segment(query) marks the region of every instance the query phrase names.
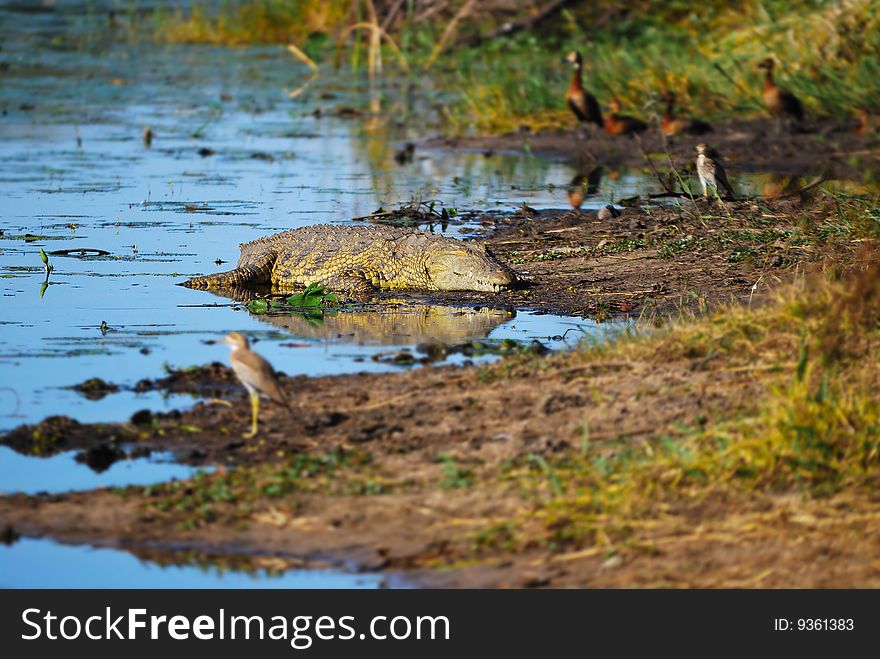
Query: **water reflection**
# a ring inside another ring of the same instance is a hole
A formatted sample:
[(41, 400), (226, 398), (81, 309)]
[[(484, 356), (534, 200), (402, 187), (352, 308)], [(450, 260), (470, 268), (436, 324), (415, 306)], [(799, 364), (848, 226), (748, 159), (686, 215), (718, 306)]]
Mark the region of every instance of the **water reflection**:
[[(415, 93), (409, 82), (386, 78), (378, 85), (324, 75), (292, 99), (287, 96), (311, 75), (280, 47), (229, 49), (99, 41), (86, 49), (70, 35), (100, 30), (83, 15), (69, 21), (54, 13), (24, 15), (0, 6), (4, 59), (13, 62), (0, 89), (0, 106), (8, 111), (0, 127), (0, 193), (5, 211), (0, 241), (0, 379), (10, 390), (0, 390), (0, 429), (60, 412), (85, 420), (123, 419), (142, 408), (167, 408), (183, 401), (125, 390), (140, 379), (160, 376), (165, 364), (181, 367), (226, 358), (212, 342), (233, 329), (263, 340), (261, 350), (287, 374), (323, 374), (395, 368), (370, 362), (370, 346), (417, 343), (422, 336), (463, 340), (513, 332), (501, 317), (445, 310), (402, 311), (396, 316), (338, 316), (318, 327), (295, 319), (262, 319), (174, 284), (190, 275), (218, 270), (218, 262), (235, 263), (239, 244), (276, 231), (322, 222), (342, 222), (417, 199), (434, 200), (445, 208), (514, 210), (524, 202), (535, 208), (560, 207), (574, 171), (568, 164), (527, 156), (416, 150), (399, 165), (394, 156), (404, 145), (428, 135), (440, 98)], [(590, 189), (582, 207), (603, 206), (609, 196), (633, 195), (650, 183), (637, 173), (625, 174), (613, 186)], [(122, 385), (123, 391), (92, 403), (63, 388), (93, 377)], [(544, 336), (558, 335), (565, 321), (557, 317), (516, 316), (515, 322), (535, 321)], [(38, 250), (90, 249), (103, 251), (49, 256), (54, 268), (47, 285)], [(356, 108), (354, 120), (335, 115), (337, 107)], [(308, 348), (282, 347), (299, 340)], [(469, 226), (449, 223), (450, 233)], [(347, 341), (327, 339), (335, 334), (351, 337)]]
[(391, 302), (383, 305), (383, 310), (350, 311), (309, 314), (300, 313), (276, 314), (270, 313), (257, 316), (258, 320), (302, 338), (326, 341), (341, 341), (362, 345), (402, 346), (434, 341), (445, 343), (454, 343), (488, 337), (494, 329), (516, 317), (516, 312), (502, 309), (449, 307), (449, 306)]
[(47, 539), (22, 538), (6, 546), (0, 544), (0, 588), (281, 588), (375, 588), (400, 584), (378, 574), (355, 574), (333, 569), (294, 569), (295, 562), (269, 556), (244, 558), (229, 566), (223, 557), (195, 557), (166, 555), (156, 560), (146, 560), (120, 550), (61, 544)]
[(22, 493), (33, 494), (40, 492), (55, 493), (88, 490), (103, 487), (118, 487), (130, 485), (148, 485), (175, 479), (191, 478), (199, 470), (195, 468), (175, 463), (172, 454), (162, 453), (140, 458), (118, 460), (97, 470), (86, 462), (78, 452), (70, 451), (46, 457), (20, 455), (7, 446), (0, 446), (0, 494)]

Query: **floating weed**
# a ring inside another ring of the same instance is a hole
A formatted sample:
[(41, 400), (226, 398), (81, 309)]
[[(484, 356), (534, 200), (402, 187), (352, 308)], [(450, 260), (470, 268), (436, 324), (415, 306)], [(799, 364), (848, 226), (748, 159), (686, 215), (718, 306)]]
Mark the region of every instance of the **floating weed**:
[(340, 302), (339, 297), (333, 293), (326, 292), (322, 284), (312, 283), (303, 291), (290, 296), (283, 301), (273, 298), (256, 298), (249, 301), (246, 306), (249, 311), (257, 315), (262, 315), (271, 310), (279, 311), (292, 310), (297, 310), (320, 316), (321, 310), (338, 306)]

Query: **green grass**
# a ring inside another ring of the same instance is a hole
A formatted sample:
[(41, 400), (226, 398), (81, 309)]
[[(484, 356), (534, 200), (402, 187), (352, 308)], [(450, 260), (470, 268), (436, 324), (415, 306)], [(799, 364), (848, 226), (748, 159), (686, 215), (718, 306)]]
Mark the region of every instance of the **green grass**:
[(855, 108), (876, 108), (880, 76), (880, 16), (870, 0), (855, 0), (848, 2), (748, 2), (682, 20), (656, 20), (648, 12), (620, 25), (596, 32), (575, 15), (551, 39), (528, 35), (493, 43), (478, 51), (458, 54), (454, 59), (457, 72), (452, 80), (460, 99), (448, 108), (448, 119), (460, 130), (510, 130), (525, 122), (536, 128), (567, 125), (574, 122), (561, 100), (571, 72), (560, 60), (567, 50), (581, 50), (585, 61), (585, 84), (604, 105), (614, 96), (620, 98), (626, 111), (653, 121), (663, 112), (658, 97), (663, 90), (675, 91), (684, 110), (709, 119), (762, 115), (761, 75), (755, 66), (759, 60), (772, 55), (782, 62), (776, 80), (800, 97), (809, 113), (851, 115)]
[[(776, 79), (802, 99), (809, 114), (850, 116), (856, 108), (880, 110), (876, 100), (880, 86), (880, 16), (874, 0), (816, 1), (747, 0), (737, 5), (711, 0), (698, 5), (674, 1), (645, 0), (623, 12), (617, 2), (578, 2), (535, 31), (485, 42), (479, 47), (449, 47), (435, 62), (431, 57), (450, 16), (440, 15), (416, 25), (411, 19), (420, 10), (418, 1), (406, 2), (405, 17), (391, 34), (417, 81), (428, 65), (433, 81), (453, 94), (443, 113), (451, 128), (457, 132), (514, 130), (524, 123), (538, 129), (574, 124), (561, 99), (571, 73), (561, 59), (568, 50), (581, 50), (585, 60), (585, 83), (604, 105), (614, 96), (620, 97), (626, 111), (654, 121), (662, 110), (657, 97), (664, 90), (676, 91), (682, 111), (710, 119), (761, 115), (761, 73), (754, 67), (759, 60), (772, 55), (781, 63)], [(257, 43), (294, 43), (316, 60), (347, 60), (355, 71), (365, 62), (366, 36), (361, 30), (345, 38), (342, 52), (334, 51), (337, 40), (353, 22), (368, 20), (363, 2), (353, 15), (350, 2), (303, 0), (237, 0), (218, 4), (197, 4), (192, 11), (159, 12), (153, 20), (153, 35), (163, 41), (239, 45)], [(475, 33), (493, 28), (485, 13), (460, 24), (458, 32)], [(383, 57), (387, 70), (394, 70), (398, 57), (383, 40)], [(383, 5), (377, 3), (381, 23)]]
[(218, 45), (246, 45), (264, 43), (294, 43), (314, 48), (325, 41), (327, 36), (341, 25), (351, 3), (343, 0), (225, 0), (219, 3), (197, 2), (190, 11), (177, 10), (160, 10), (155, 14), (153, 24), (154, 37), (159, 40), (177, 43), (206, 43)]
[[(721, 383), (745, 376), (757, 385), (752, 391), (739, 385), (743, 396), (722, 417), (698, 417), (694, 425), (659, 428), (642, 441), (590, 441), (586, 426), (575, 427), (572, 444), (579, 446), (560, 455), (521, 458), (493, 476), (518, 492), (525, 504), (522, 514), (498, 521), (473, 535), (472, 551), (502, 547), (515, 552), (538, 546), (557, 551), (576, 551), (586, 547), (650, 546), (649, 537), (662, 525), (721, 505), (724, 518), (743, 514), (743, 524), (760, 524), (751, 506), (775, 496), (796, 496), (806, 502), (830, 501), (857, 510), (871, 500), (880, 482), (880, 364), (880, 266), (877, 261), (877, 242), (864, 237), (865, 253), (847, 278), (837, 281), (816, 274), (782, 291), (774, 302), (757, 309), (725, 308), (706, 318), (684, 318), (663, 330), (646, 335), (625, 336), (612, 344), (586, 348), (576, 358), (586, 363), (609, 361), (663, 365), (689, 363)], [(877, 208), (875, 204), (843, 210), (874, 223)]]

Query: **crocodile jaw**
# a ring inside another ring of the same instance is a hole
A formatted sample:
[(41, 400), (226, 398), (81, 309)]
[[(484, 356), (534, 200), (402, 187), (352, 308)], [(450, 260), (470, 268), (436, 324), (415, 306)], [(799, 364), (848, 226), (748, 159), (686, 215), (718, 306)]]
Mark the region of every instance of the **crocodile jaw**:
[(427, 257), (425, 267), (433, 290), (495, 292), (512, 287), (517, 282), (514, 274), (508, 269), (491, 258), (481, 249), (462, 247), (464, 248), (438, 252)]

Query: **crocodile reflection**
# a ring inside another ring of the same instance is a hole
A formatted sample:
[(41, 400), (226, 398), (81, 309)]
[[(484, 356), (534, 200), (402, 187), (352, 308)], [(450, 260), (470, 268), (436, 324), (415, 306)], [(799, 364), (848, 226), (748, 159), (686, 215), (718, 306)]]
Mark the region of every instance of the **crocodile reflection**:
[(329, 312), (321, 315), (297, 314), (264, 314), (256, 316), (259, 320), (303, 338), (333, 341), (339, 340), (361, 344), (384, 345), (395, 345), (433, 341), (452, 343), (487, 337), (493, 329), (515, 317), (515, 311), (483, 308), (466, 308), (412, 304), (395, 304), (381, 310)]
[[(516, 317), (515, 310), (480, 307), (461, 307), (442, 305), (433, 305), (394, 299), (384, 301), (379, 305), (349, 310), (329, 311), (323, 314), (292, 313), (288, 310), (279, 313), (253, 314), (253, 318), (304, 339), (314, 339), (381, 346), (390, 345), (413, 344), (432, 341), (452, 343), (485, 338), (496, 328)], [(254, 298), (253, 293), (242, 295), (240, 291), (223, 290), (216, 293), (239, 300)]]

